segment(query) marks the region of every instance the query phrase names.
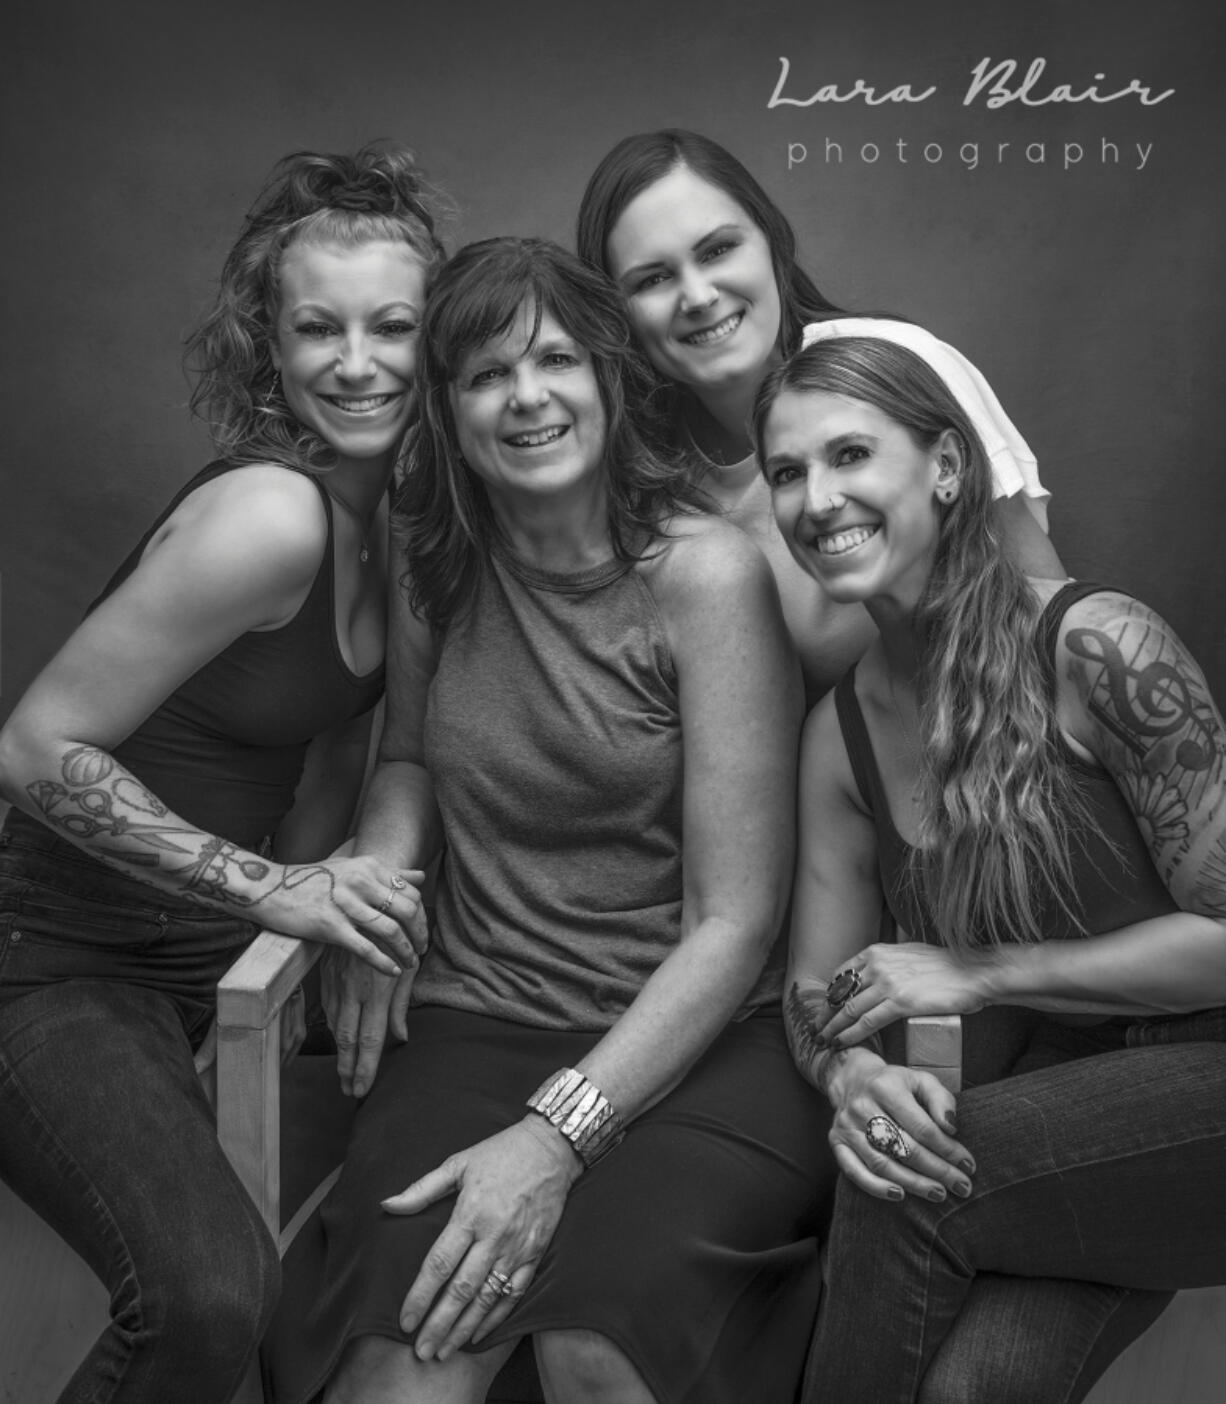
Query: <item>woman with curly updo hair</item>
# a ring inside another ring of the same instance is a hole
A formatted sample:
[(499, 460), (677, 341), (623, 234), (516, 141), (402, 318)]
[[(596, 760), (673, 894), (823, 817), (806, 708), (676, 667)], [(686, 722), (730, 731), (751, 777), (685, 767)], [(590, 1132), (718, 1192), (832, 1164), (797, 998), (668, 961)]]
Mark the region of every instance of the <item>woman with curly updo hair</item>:
[[(976, 423), (995, 414), (978, 390), (947, 378), (947, 361), (871, 335), (844, 337), (825, 323), (764, 383), (755, 412), (756, 441), (778, 528), (794, 558), (837, 602), (863, 602), (878, 629), (877, 641), (808, 719), (802, 748), (800, 820), (786, 1019), (796, 1065), (833, 1107), (830, 1143), (842, 1174), (827, 1252), (827, 1288), (803, 1397), (807, 1404), (947, 1404), (960, 1400), (1080, 1400), (1114, 1356), (1163, 1309), (1173, 1289), (1226, 1283), (1226, 740), (1226, 729), (1201, 672), (1166, 622), (1131, 596), (1087, 582), (1032, 579), (1007, 555), (991, 505), (991, 470)], [(896, 1036), (907, 1017), (963, 1015), (962, 1089), (957, 1095), (932, 1073), (902, 1066)], [(883, 907), (901, 939), (878, 939)]]
[(188, 344), (198, 379), (192, 405), (209, 420), (220, 457), (186, 483), (127, 558), (85, 619), (18, 704), (0, 737), (0, 785), (13, 806), (0, 839), (0, 1174), (97, 1272), (111, 1292), (111, 1320), (61, 1398), (224, 1404), (242, 1377), (275, 1303), (279, 1274), (276, 1248), (222, 1152), (193, 1060), (211, 1029), (215, 983), (260, 926), (334, 944), (389, 973), (416, 959), (419, 874), (368, 858), (327, 860), (347, 831), (361, 778), (372, 710), (383, 689), (387, 488), (413, 408), (412, 377), (427, 283), (442, 254), (423, 181), (408, 151), (370, 146), (349, 157), (300, 152), (279, 162), (228, 257), (215, 306)]

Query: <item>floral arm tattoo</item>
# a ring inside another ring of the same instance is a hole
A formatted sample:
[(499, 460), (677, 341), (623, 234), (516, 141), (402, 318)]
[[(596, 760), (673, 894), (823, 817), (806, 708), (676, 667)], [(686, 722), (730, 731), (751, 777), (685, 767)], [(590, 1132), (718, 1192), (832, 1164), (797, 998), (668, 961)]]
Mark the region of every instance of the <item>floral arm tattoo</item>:
[(112, 865), (149, 880), (207, 906), (243, 910), (254, 907), (281, 888), (314, 881), (330, 888), (335, 879), (323, 865), (305, 865), (281, 870), (284, 876), (274, 879), (274, 865), (228, 841), (194, 827), (174, 814), (110, 754), (94, 746), (77, 746), (63, 753), (58, 780), (39, 780), (27, 786), (27, 793), (46, 822)]
[(1167, 624), (1139, 601), (1112, 596), (1098, 605), (1092, 627), (1070, 627), (1064, 640), (1071, 659), (1070, 677), (1100, 741), (1094, 748), (1128, 801), (1158, 871), (1182, 908), (1205, 916), (1226, 917), (1226, 730), (1199, 668)]

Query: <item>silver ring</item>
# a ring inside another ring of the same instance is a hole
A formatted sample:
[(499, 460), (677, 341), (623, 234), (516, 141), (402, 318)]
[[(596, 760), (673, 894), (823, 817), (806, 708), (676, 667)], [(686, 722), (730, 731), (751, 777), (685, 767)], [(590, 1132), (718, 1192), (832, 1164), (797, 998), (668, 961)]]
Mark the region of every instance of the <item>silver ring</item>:
[(393, 889), (398, 891), (403, 890), (409, 886), (407, 879), (397, 874), (392, 876), (390, 880), (390, 884)]
[(835, 1010), (841, 1009), (863, 987), (863, 980), (859, 969), (849, 968), (836, 974), (827, 986), (825, 995), (828, 1005)]
[(485, 1286), (500, 1297), (507, 1297), (516, 1294), (516, 1290), (512, 1285), (509, 1275), (492, 1268), (485, 1279)]
[(390, 908), (397, 891), (407, 887), (407, 881), (397, 876), (391, 879), (389, 891), (384, 901), (378, 909), (378, 916), (386, 915)]
[(911, 1147), (900, 1127), (890, 1118), (884, 1115), (875, 1115), (869, 1119), (865, 1129), (865, 1135), (870, 1145), (876, 1150), (896, 1160), (905, 1160), (911, 1156)]

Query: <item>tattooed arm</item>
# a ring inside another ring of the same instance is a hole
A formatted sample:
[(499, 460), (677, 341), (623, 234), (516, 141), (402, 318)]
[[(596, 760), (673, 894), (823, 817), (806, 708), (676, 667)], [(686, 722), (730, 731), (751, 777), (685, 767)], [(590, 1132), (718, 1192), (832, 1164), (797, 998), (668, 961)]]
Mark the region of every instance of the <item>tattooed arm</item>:
[(1226, 730), (1199, 668), (1169, 626), (1148, 607), (1124, 595), (1104, 592), (1079, 602), (1064, 619), (1058, 653), (1058, 702), (1061, 725), (1072, 744), (1110, 773), (1133, 811), (1156, 868), (1181, 911), (1084, 940), (1047, 943), (1004, 951), (991, 977), (991, 999), (1055, 1011), (1093, 1011), (1116, 1014), (1178, 1013), (1226, 1003)]
[(5, 797), (90, 854), (157, 887), (293, 934), (346, 945), (384, 969), (396, 964), (371, 938), (402, 960), (413, 954), (404, 930), (417, 903), (414, 888), (399, 894), (390, 914), (377, 915), (393, 875), (386, 866), (364, 859), (291, 866), (273, 862), (199, 829), (171, 811), (109, 753), (184, 681), (244, 631), (277, 628), (292, 618), (307, 595), (323, 555), (327, 527), (317, 492), (299, 473), (260, 464), (218, 479), (192, 492), (155, 535), (136, 570), (83, 622), (18, 704), (0, 737), (0, 781)]

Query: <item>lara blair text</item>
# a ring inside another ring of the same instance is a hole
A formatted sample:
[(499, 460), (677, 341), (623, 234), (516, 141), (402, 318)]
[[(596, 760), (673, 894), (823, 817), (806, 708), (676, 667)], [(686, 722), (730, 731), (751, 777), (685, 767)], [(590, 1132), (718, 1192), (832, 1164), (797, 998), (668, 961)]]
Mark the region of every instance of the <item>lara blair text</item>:
[[(1017, 60), (1007, 59), (994, 62), (986, 56), (972, 70), (971, 80), (962, 99), (962, 106), (969, 106), (981, 98), (988, 109), (996, 109), (1014, 102), (1030, 107), (1087, 101), (1102, 104), (1133, 96), (1144, 106), (1154, 106), (1172, 96), (1175, 90), (1169, 88), (1155, 95), (1136, 78), (1115, 91), (1101, 91), (1098, 85), (1106, 82), (1106, 73), (1094, 72), (1092, 84), (1076, 89), (1066, 82), (1039, 89), (1048, 60), (1035, 57), (1022, 78), (1015, 83), (1018, 67)], [(809, 107), (819, 103), (844, 103), (861, 98), (869, 107), (889, 103), (920, 103), (930, 98), (939, 91), (935, 84), (917, 92), (912, 84), (902, 84), (879, 92), (859, 78), (845, 91), (835, 83), (824, 84), (807, 96), (784, 96), (790, 77), (790, 59), (780, 56), (780, 75), (767, 105), (769, 110), (780, 106)]]

